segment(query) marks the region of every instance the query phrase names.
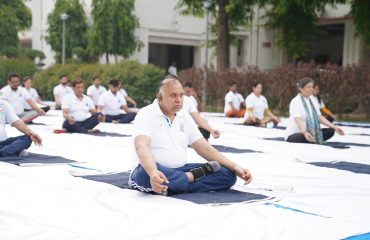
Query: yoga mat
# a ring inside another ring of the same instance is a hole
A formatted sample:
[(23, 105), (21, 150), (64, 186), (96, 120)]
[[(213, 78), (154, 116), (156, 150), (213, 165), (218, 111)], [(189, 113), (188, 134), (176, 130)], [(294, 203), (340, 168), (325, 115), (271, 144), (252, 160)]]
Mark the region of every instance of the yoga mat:
[[(168, 196), (174, 198), (188, 201), (199, 204), (215, 204), (219, 205), (235, 203), (241, 203), (248, 202), (250, 203), (258, 201), (270, 200), (274, 198), (265, 195), (245, 192), (230, 189), (230, 190), (219, 191), (215, 192), (189, 193), (183, 194), (179, 194)], [(114, 173), (110, 174), (79, 176), (79, 177), (90, 180), (106, 183), (125, 189), (130, 189), (128, 183), (130, 172), (121, 172), (119, 173)]]
[(212, 145), (215, 149), (221, 152), (228, 153), (264, 153), (260, 151), (257, 151), (249, 149), (240, 149), (226, 146), (220, 145)]
[(25, 166), (41, 166), (58, 164), (62, 164), (75, 163), (76, 161), (64, 158), (65, 157), (47, 155), (41, 154), (32, 153), (28, 153), (28, 155), (26, 156), (18, 156), (0, 157), (0, 161), (13, 164), (15, 165), (27, 167)]
[(103, 137), (131, 137), (131, 135), (119, 134), (120, 133), (106, 132), (95, 132), (93, 133), (88, 133), (88, 135)]
[(365, 164), (355, 163), (343, 161), (338, 161), (340, 162), (309, 162), (308, 164), (314, 165), (320, 167), (333, 168), (341, 170), (349, 171), (354, 173), (369, 174), (370, 174), (370, 165)]
[(348, 123), (335, 123), (335, 125), (340, 126), (350, 127), (359, 128), (370, 128), (370, 125), (366, 124), (360, 124), (352, 123), (354, 124)]
[[(347, 142), (326, 142), (322, 145), (325, 146), (327, 146), (335, 148), (341, 148), (339, 149), (349, 148), (350, 146), (365, 147), (370, 147), (370, 144), (353, 143)], [(285, 141), (286, 140), (282, 137), (277, 137), (273, 138), (261, 138), (265, 140), (281, 141)]]

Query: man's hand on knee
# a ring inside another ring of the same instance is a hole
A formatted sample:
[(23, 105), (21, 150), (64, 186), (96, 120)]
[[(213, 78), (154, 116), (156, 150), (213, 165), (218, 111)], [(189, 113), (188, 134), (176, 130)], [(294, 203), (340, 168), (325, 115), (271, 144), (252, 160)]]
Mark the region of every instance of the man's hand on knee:
[(153, 191), (158, 193), (162, 193), (163, 191), (167, 191), (168, 187), (165, 185), (162, 184), (164, 183), (168, 184), (169, 182), (165, 175), (160, 171), (156, 169), (151, 172), (149, 176), (150, 177), (150, 181), (152, 188)]
[(250, 171), (249, 170), (238, 165), (236, 165), (234, 169), (235, 174), (242, 179), (245, 180), (245, 185), (250, 183), (251, 182), (253, 178)]

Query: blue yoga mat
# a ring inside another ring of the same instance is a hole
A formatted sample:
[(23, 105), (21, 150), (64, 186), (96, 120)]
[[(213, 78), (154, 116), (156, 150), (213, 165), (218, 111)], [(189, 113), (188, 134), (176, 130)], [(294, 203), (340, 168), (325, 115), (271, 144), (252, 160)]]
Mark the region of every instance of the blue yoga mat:
[(225, 146), (221, 145), (212, 145), (215, 149), (221, 152), (228, 153), (264, 153), (260, 151), (257, 151), (249, 149), (240, 149), (232, 147)]
[(343, 161), (338, 161), (340, 162), (310, 162), (309, 164), (321, 167), (332, 168), (338, 169), (341, 170), (350, 171), (354, 173), (369, 174), (370, 174), (370, 165), (365, 164), (355, 163)]
[(340, 123), (335, 123), (335, 125), (340, 126), (350, 127), (359, 128), (370, 128), (370, 125), (368, 124), (364, 124), (348, 123), (342, 123), (338, 122)]
[(119, 134), (120, 133), (106, 132), (96, 132), (94, 133), (88, 133), (88, 135), (103, 137), (131, 137), (131, 135)]
[(32, 153), (28, 153), (28, 156), (18, 156), (4, 157), (0, 157), (0, 161), (20, 166), (33, 166), (31, 165), (38, 166), (43, 165), (62, 164), (75, 163), (76, 161), (64, 158), (65, 157), (47, 155), (41, 154)]
[[(272, 199), (271, 197), (264, 195), (238, 191), (231, 189), (228, 190), (213, 192), (191, 193), (174, 195), (168, 196), (174, 198), (184, 200), (199, 204), (220, 204), (218, 205), (226, 204), (246, 202), (252, 202)], [(130, 189), (128, 183), (130, 172), (121, 172), (119, 173), (97, 175), (79, 176), (82, 178), (99, 182), (103, 182), (119, 187), (119, 188)]]
[[(353, 143), (347, 142), (326, 142), (322, 145), (325, 146), (327, 146), (335, 148), (349, 148), (350, 146), (365, 147), (370, 147), (370, 144)], [(265, 140), (280, 141), (284, 141), (286, 140), (282, 137), (276, 137), (274, 138), (262, 138)]]

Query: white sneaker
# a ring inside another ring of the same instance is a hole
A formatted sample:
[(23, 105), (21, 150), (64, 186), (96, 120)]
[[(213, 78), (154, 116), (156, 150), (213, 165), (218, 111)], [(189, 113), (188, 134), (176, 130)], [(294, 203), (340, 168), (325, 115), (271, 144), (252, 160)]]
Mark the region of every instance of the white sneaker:
[(19, 156), (23, 157), (28, 156), (28, 153), (26, 149), (24, 149), (19, 153), (18, 157)]

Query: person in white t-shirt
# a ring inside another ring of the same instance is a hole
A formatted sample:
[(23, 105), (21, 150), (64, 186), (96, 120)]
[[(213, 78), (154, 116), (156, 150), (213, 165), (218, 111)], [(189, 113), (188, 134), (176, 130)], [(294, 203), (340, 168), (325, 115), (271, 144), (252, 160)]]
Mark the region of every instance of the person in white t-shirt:
[(177, 73), (177, 69), (176, 64), (175, 62), (171, 62), (173, 63), (169, 66), (168, 70), (168, 74), (171, 75), (173, 75), (177, 77), (178, 76)]
[(246, 105), (245, 121), (244, 124), (247, 125), (260, 126), (265, 127), (271, 122), (275, 127), (281, 120), (273, 114), (269, 109), (267, 99), (261, 94), (263, 89), (262, 83), (257, 81), (257, 82), (253, 83), (252, 88), (252, 92), (247, 97), (245, 101)]
[(63, 115), (65, 119), (63, 123), (63, 127), (67, 132), (86, 133), (98, 132), (99, 130), (93, 128), (100, 122), (104, 121), (104, 117), (103, 114), (96, 112), (95, 107), (91, 98), (83, 94), (84, 92), (84, 82), (80, 79), (72, 81), (73, 92), (69, 94), (63, 98), (62, 107)]
[[(202, 137), (195, 123), (192, 119), (189, 114), (182, 110), (182, 104), (184, 92), (181, 84), (177, 79), (165, 78), (160, 85), (156, 100), (151, 104), (141, 109), (138, 113), (134, 122), (133, 137), (133, 141), (135, 152), (133, 160), (132, 170), (129, 180), (129, 185), (133, 188), (144, 192), (165, 194), (170, 194), (214, 191), (228, 189), (235, 184), (237, 175), (248, 183), (252, 180), (251, 173), (246, 169), (234, 163), (216, 150)], [(191, 164), (187, 163), (187, 148), (189, 144), (197, 153), (209, 162), (205, 164)]]
[(136, 109), (137, 112), (137, 104), (135, 100), (129, 96), (126, 90), (122, 88), (122, 83), (121, 81), (119, 92), (125, 99), (127, 103), (127, 106), (132, 109)]
[[(306, 77), (298, 80), (297, 87), (299, 92), (297, 96), (293, 98), (291, 102), (290, 101), (289, 112), (290, 116), (286, 131), (286, 139), (288, 142), (305, 143), (314, 143), (321, 144), (325, 141), (329, 139), (333, 136), (335, 132), (340, 135), (344, 135), (344, 131), (330, 122), (324, 117), (321, 114), (318, 106), (313, 103), (310, 97), (312, 95), (314, 82), (310, 77)], [(321, 129), (320, 124), (321, 123), (329, 127), (327, 128)]]
[(241, 109), (241, 106), (244, 106), (244, 99), (242, 95), (236, 92), (238, 87), (236, 82), (231, 82), (229, 85), (229, 89), (230, 91), (226, 94), (225, 99), (225, 103), (224, 112), (227, 118), (228, 117), (244, 117), (245, 113), (245, 109)]
[[(98, 112), (102, 112), (105, 118), (105, 122), (122, 123), (129, 123), (134, 120), (136, 115), (136, 111), (129, 109), (126, 102), (125, 98), (119, 93), (120, 85), (120, 81), (116, 79), (112, 79), (109, 83), (109, 90), (100, 96), (98, 102)], [(121, 110), (125, 111), (125, 113), (120, 113)]]
[[(30, 122), (39, 116), (45, 115), (44, 110), (40, 109), (28, 93), (24, 88), (20, 87), (20, 76), (14, 73), (13, 73), (8, 76), (8, 85), (2, 88), (1, 91), (3, 99), (7, 100), (13, 107), (17, 115), (26, 123)], [(24, 105), (25, 101), (31, 106), (32, 110), (25, 112)]]
[[(16, 156), (20, 155), (21, 156), (26, 156), (27, 154), (26, 149), (28, 149), (32, 143), (32, 140), (36, 145), (41, 146), (42, 144), (42, 140), (40, 136), (27, 127), (27, 125), (16, 115), (14, 110), (10, 103), (0, 98), (0, 157)], [(9, 124), (14, 127), (21, 132), (25, 134), (21, 136), (13, 137), (8, 138), (6, 132), (5, 124)]]
[(316, 82), (314, 85), (313, 93), (311, 97), (311, 98), (314, 103), (314, 104), (318, 105), (321, 113), (328, 121), (332, 122), (335, 121), (333, 120), (338, 121), (338, 119), (337, 115), (333, 114), (325, 105), (320, 95), (320, 88), (318, 84)]
[[(41, 108), (45, 113), (50, 110), (50, 106), (44, 103), (38, 94), (37, 90), (34, 88), (32, 88), (32, 78), (30, 77), (25, 77), (23, 80), (23, 88), (26, 90), (33, 101), (38, 104), (41, 105)], [(27, 101), (24, 101), (24, 107), (25, 111), (31, 111), (32, 109), (32, 108), (28, 103)]]
[(196, 92), (193, 88), (193, 86), (191, 82), (186, 82), (184, 85), (184, 92), (186, 96), (188, 96), (195, 105), (199, 112), (202, 112), (203, 110), (203, 108), (200, 100)]
[(53, 92), (55, 101), (55, 109), (57, 110), (61, 110), (61, 106), (64, 96), (68, 95), (68, 94), (72, 93), (72, 89), (69, 85), (68, 87), (68, 79), (66, 75), (61, 75), (59, 78), (59, 86), (58, 84), (55, 88), (54, 86)]
[(94, 76), (93, 79), (93, 84), (87, 88), (87, 95), (92, 99), (95, 106), (97, 107), (98, 105), (98, 101), (100, 96), (107, 91), (105, 87), (103, 86), (101, 86), (101, 82), (100, 77), (96, 76)]

